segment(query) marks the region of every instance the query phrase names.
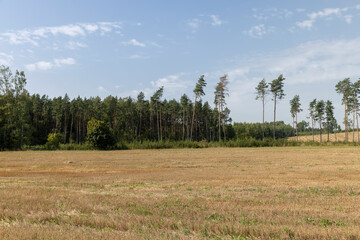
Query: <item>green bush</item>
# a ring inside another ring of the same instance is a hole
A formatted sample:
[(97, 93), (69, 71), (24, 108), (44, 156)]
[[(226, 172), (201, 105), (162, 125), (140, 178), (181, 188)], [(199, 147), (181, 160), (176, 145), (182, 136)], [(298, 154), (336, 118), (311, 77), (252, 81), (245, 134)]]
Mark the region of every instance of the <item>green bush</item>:
[(88, 122), (87, 127), (87, 143), (91, 146), (96, 149), (106, 150), (109, 149), (113, 149), (116, 143), (115, 139), (107, 124), (103, 121), (100, 121), (93, 118)]
[(46, 144), (45, 143), (45, 148), (49, 150), (54, 150), (59, 149), (60, 144), (62, 139), (62, 134), (56, 133), (49, 133)]

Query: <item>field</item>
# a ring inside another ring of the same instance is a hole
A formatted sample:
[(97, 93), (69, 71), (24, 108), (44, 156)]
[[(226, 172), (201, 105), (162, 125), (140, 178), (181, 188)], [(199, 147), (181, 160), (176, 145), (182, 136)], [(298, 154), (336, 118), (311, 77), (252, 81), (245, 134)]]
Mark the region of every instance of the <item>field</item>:
[[(343, 132), (339, 133), (338, 133), (335, 135), (334, 133), (330, 134), (329, 135), (329, 141), (332, 142), (341, 141), (345, 141), (345, 133)], [(353, 138), (355, 143), (356, 142), (358, 141), (358, 136), (356, 130), (354, 134), (353, 133), (352, 131), (348, 133), (348, 141), (351, 142), (353, 142)], [(298, 139), (300, 141), (312, 141), (313, 139), (312, 135), (308, 135), (306, 136), (299, 136)], [(325, 142), (327, 141), (327, 134), (325, 131), (322, 135), (322, 141)], [(314, 141), (319, 142), (320, 142), (320, 136), (319, 134), (315, 134), (314, 137)], [(292, 140), (296, 140), (296, 137), (291, 137), (288, 139)]]
[(358, 239), (360, 235), (360, 212), (358, 208), (360, 197), (360, 147), (285, 147), (281, 148), (232, 148), (111, 151), (0, 152), (0, 239), (6, 239)]

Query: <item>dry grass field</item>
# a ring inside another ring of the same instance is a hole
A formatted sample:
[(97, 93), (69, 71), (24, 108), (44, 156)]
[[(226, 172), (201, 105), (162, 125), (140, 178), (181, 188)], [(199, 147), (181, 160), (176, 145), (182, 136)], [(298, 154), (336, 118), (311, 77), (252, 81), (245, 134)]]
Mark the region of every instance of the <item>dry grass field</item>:
[[(335, 134), (329, 134), (329, 141), (332, 142), (341, 141), (345, 141), (345, 133), (344, 132), (340, 133), (337, 133), (335, 137)], [(358, 141), (358, 136), (356, 130), (354, 134), (353, 133), (352, 131), (348, 133), (348, 141), (351, 142), (353, 142), (353, 138), (355, 143), (356, 142)], [(312, 135), (308, 135), (306, 136), (299, 136), (298, 139), (300, 141), (312, 141), (313, 139)], [(325, 142), (327, 141), (327, 134), (325, 131), (322, 135), (322, 141)], [(320, 142), (320, 135), (318, 134), (316, 135), (314, 135), (314, 141), (319, 142)], [(291, 137), (290, 140), (296, 140), (296, 137)]]
[(360, 147), (284, 147), (282, 148), (231, 148), (156, 150), (108, 151), (0, 152), (0, 239), (356, 239), (360, 238)]

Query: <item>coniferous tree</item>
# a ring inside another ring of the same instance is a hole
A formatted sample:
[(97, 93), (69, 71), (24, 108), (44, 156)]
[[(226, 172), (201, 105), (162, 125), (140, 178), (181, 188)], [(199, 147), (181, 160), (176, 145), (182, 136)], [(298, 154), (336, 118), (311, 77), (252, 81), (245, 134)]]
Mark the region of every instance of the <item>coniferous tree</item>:
[(269, 88), (268, 90), (269, 85), (266, 83), (265, 79), (262, 79), (259, 83), (256, 88), (256, 100), (261, 99), (262, 103), (262, 139), (264, 139), (264, 129), (265, 121), (264, 123), (265, 107), (265, 98), (268, 93), (269, 93)]
[(194, 90), (193, 91), (195, 95), (194, 106), (192, 120), (191, 124), (190, 139), (193, 140), (193, 133), (194, 123), (196, 108), (197, 99), (200, 98), (205, 95), (204, 88), (207, 85), (205, 80), (204, 79), (204, 75), (203, 75), (199, 78)]
[(329, 139), (330, 131), (337, 127), (335, 126), (337, 125), (336, 120), (334, 116), (334, 108), (331, 101), (329, 100), (326, 101), (325, 110), (326, 117), (327, 135), (327, 141), (331, 140)]
[(275, 140), (276, 137), (275, 132), (276, 114), (276, 108), (277, 100), (279, 100), (283, 99), (285, 95), (283, 90), (284, 82), (285, 79), (281, 73), (278, 78), (273, 80), (270, 84), (270, 90), (273, 96), (274, 106), (274, 112), (273, 131), (273, 139)]
[(314, 142), (314, 124), (316, 117), (316, 111), (317, 99), (314, 99), (310, 102), (309, 107), (309, 117), (311, 118), (312, 126), (312, 138)]
[(359, 80), (355, 82), (352, 84), (352, 88), (353, 98), (354, 108), (356, 119), (357, 136), (357, 140), (358, 144), (360, 140), (359, 132), (358, 115), (358, 97), (360, 93), (360, 78)]
[(335, 87), (337, 93), (342, 94), (342, 104), (344, 104), (344, 108), (345, 114), (344, 118), (345, 130), (345, 140), (347, 143), (348, 139), (348, 103), (349, 97), (351, 94), (351, 85), (350, 78), (346, 78), (343, 80), (338, 82)]
[(301, 106), (300, 99), (299, 95), (295, 95), (293, 99), (290, 100), (290, 102), (291, 110), (290, 110), (293, 117), (293, 122), (295, 117), (296, 119), (295, 123), (296, 131), (296, 140), (298, 140), (298, 125), (297, 121), (298, 117), (298, 113), (302, 111), (303, 110), (299, 107)]
[(324, 116), (325, 110), (325, 102), (322, 100), (321, 100), (317, 102), (315, 109), (315, 113), (316, 119), (319, 123), (320, 129), (320, 142), (322, 142), (322, 124)]
[(227, 89), (228, 81), (228, 77), (226, 74), (221, 77), (220, 76), (220, 81), (218, 83), (215, 88), (215, 98), (214, 102), (215, 104), (218, 108), (218, 129), (219, 141), (221, 141), (221, 124), (223, 128), (224, 139), (226, 142), (225, 124), (222, 118), (223, 111), (225, 104), (226, 106), (225, 97), (228, 96), (228, 87)]

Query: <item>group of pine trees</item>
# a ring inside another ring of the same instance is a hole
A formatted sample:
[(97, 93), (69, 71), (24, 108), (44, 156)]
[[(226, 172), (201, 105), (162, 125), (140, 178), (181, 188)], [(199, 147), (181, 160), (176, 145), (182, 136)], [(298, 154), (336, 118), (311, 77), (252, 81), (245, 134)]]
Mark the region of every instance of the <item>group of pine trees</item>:
[[(268, 84), (263, 78), (256, 87), (256, 99), (262, 100), (262, 118), (261, 131), (259, 131), (260, 124), (242, 123), (231, 124), (230, 111), (226, 106), (226, 99), (228, 95), (228, 75), (221, 76), (214, 90), (214, 108), (207, 102), (203, 103), (202, 98), (205, 94), (204, 90), (207, 85), (203, 74), (198, 80), (193, 91), (194, 95), (193, 101), (184, 93), (179, 101), (163, 99), (164, 87), (157, 89), (147, 101), (143, 92), (139, 93), (136, 99), (129, 97), (124, 98), (109, 96), (104, 99), (97, 97), (84, 98), (78, 97), (71, 100), (68, 96), (51, 98), (37, 94), (30, 94), (26, 89), (26, 78), (24, 72), (17, 71), (13, 73), (9, 67), (0, 66), (0, 149), (18, 149), (26, 145), (42, 145), (46, 143), (50, 134), (61, 135), (61, 143), (85, 143), (87, 139), (88, 123), (93, 119), (104, 122), (108, 127), (116, 142), (169, 141), (225, 141), (234, 138), (248, 138), (263, 139), (272, 136), (273, 139), (299, 135), (298, 130), (300, 125), (303, 130), (310, 126), (304, 120), (298, 125), (298, 114), (302, 111), (299, 94), (290, 99), (290, 111), (293, 121), (293, 126), (287, 125), (281, 121), (276, 121), (276, 109), (278, 102), (285, 97), (284, 88), (284, 78), (282, 74)], [(346, 140), (348, 139), (349, 124), (353, 130), (358, 128), (358, 98), (360, 91), (360, 80), (354, 83), (347, 78), (336, 85), (336, 91), (341, 94), (344, 107), (345, 116), (344, 120)], [(311, 128), (314, 134), (315, 123), (319, 125), (321, 135), (323, 128), (327, 130), (329, 141), (329, 133), (340, 128), (334, 116), (334, 108), (331, 101), (326, 101), (314, 99), (309, 105), (309, 117), (311, 121)], [(264, 123), (265, 99), (270, 93), (274, 104), (274, 114), (272, 123)], [(353, 120), (348, 119), (351, 113)], [(322, 134), (319, 138), (322, 142)], [(359, 131), (357, 130), (359, 142)]]
[(180, 101), (163, 99), (164, 88), (162, 87), (155, 91), (149, 100), (145, 99), (144, 93), (140, 92), (136, 99), (129, 97), (124, 98), (109, 96), (104, 99), (98, 97), (84, 98), (78, 97), (71, 100), (68, 96), (51, 98), (37, 94), (32, 95), (25, 89), (26, 79), (24, 72), (17, 71), (13, 73), (9, 67), (0, 66), (0, 149), (18, 149), (25, 145), (44, 145), (47, 141), (49, 134), (54, 133), (61, 134), (62, 143), (76, 143), (81, 144), (87, 141), (87, 124), (92, 118), (106, 123), (114, 136), (116, 142), (148, 141), (163, 141), (167, 140), (176, 141), (188, 140), (193, 141), (217, 141), (235, 137), (231, 122), (230, 111), (226, 106), (225, 100), (228, 95), (228, 79), (226, 75), (222, 76), (215, 89), (214, 108), (207, 102), (202, 102), (202, 98), (205, 94), (204, 89), (207, 85), (204, 76), (199, 77), (194, 90), (194, 102), (186, 94), (182, 95)]
[[(356, 120), (357, 138), (358, 143), (360, 139), (358, 120), (358, 99), (360, 92), (360, 79), (356, 82), (352, 83), (348, 77), (343, 80), (338, 82), (335, 88), (336, 92), (342, 95), (342, 103), (345, 107), (344, 112), (345, 141), (348, 141), (348, 137), (349, 125), (352, 124), (353, 136), (353, 143), (355, 140), (355, 122)], [(320, 142), (322, 142), (322, 132), (324, 126), (327, 132), (327, 141), (329, 141), (330, 132), (334, 132), (336, 137), (336, 130), (341, 130), (334, 116), (334, 108), (332, 103), (329, 99), (328, 101), (313, 99), (309, 104), (309, 117), (311, 121), (312, 136), (314, 142), (314, 129), (315, 123), (318, 123), (320, 132)], [(256, 100), (260, 99), (262, 102), (262, 140), (265, 136), (265, 123), (264, 119), (265, 99), (268, 94), (271, 94), (274, 104), (273, 138), (276, 139), (276, 126), (275, 128), (276, 120), (276, 103), (285, 96), (283, 88), (285, 78), (281, 75), (268, 84), (263, 78), (255, 88), (256, 92)], [(292, 131), (295, 136), (298, 141), (298, 113), (304, 110), (301, 109), (300, 96), (296, 94), (290, 101), (290, 111), (293, 122)], [(352, 113), (353, 120), (349, 120), (349, 117)]]

